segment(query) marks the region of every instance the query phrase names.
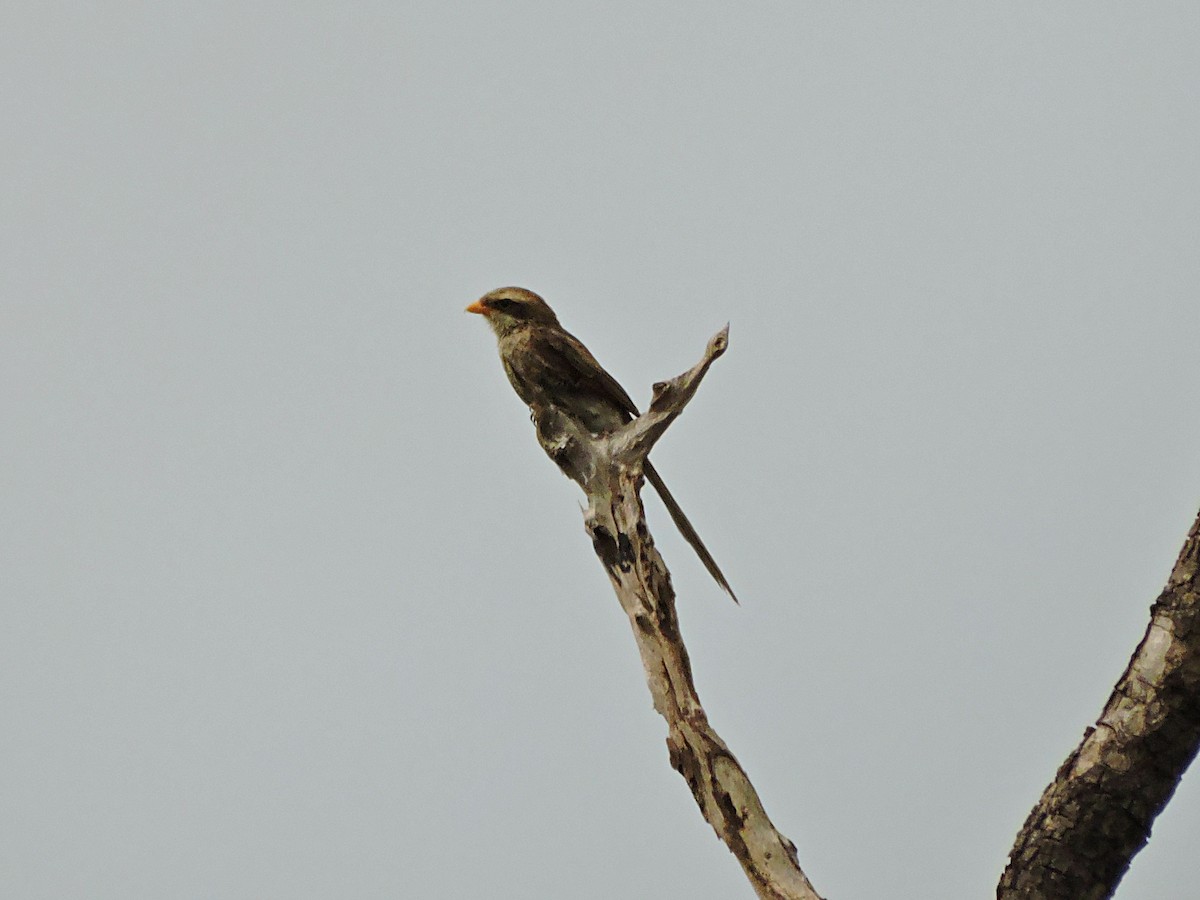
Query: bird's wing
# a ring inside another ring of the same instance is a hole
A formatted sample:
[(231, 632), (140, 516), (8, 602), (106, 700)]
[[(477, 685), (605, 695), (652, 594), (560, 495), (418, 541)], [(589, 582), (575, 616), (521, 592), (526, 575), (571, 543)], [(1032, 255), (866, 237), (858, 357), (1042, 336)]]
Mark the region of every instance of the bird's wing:
[(638, 409), (623, 387), (604, 369), (580, 341), (563, 329), (541, 329), (537, 337), (537, 346), (548, 373), (568, 373), (576, 379), (571, 386), (576, 390), (584, 390), (608, 401), (632, 417), (638, 415)]

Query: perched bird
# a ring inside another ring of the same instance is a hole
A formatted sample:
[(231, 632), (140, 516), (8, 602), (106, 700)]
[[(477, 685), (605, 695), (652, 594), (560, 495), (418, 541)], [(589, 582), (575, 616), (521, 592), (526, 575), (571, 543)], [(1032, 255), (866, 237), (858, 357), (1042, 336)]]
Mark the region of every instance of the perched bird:
[[(563, 328), (549, 305), (536, 293), (516, 286), (493, 290), (465, 309), (484, 316), (495, 333), (504, 370), (519, 397), (532, 408), (554, 406), (580, 423), (589, 432), (600, 435), (611, 432), (638, 415), (637, 408), (624, 389), (605, 371), (581, 342)], [(709, 551), (649, 460), (645, 460), (644, 474), (659, 494), (679, 530), (716, 581), (737, 603), (737, 598)]]

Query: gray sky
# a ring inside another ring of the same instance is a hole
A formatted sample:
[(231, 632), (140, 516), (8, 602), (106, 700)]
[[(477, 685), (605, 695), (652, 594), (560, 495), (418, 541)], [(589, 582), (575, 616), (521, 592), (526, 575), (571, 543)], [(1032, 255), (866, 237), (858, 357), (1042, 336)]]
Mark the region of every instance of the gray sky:
[[(681, 615), (705, 705), (821, 893), (840, 898), (990, 896), (1018, 826), (1121, 674), (1200, 502), (1196, 384), (1200, 223), (1200, 7), (1193, 3), (986, 4), (408, 3), (7, 5), (0, 15), (1, 369), (0, 883), (9, 898), (721, 898), (751, 896), (734, 860), (714, 838), (668, 759), (628, 628), (580, 524), (578, 491), (542, 455), (482, 322), (461, 310), (486, 289), (515, 282), (539, 291), (635, 397), (694, 363), (712, 332), (731, 321), (731, 346), (654, 459), (744, 601), (738, 610), (713, 585), (654, 500), (649, 515), (679, 590)], [(1184, 782), (1124, 885), (1122, 898), (1181, 898), (1195, 882), (1200, 803), (1194, 774)]]

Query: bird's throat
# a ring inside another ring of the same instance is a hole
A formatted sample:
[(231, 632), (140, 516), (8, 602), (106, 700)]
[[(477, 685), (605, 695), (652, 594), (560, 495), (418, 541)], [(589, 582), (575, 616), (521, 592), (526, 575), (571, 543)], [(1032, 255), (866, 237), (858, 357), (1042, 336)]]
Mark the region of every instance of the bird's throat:
[(496, 312), (487, 316), (488, 323), (498, 339), (505, 337), (524, 327), (528, 327), (528, 323), (505, 313)]

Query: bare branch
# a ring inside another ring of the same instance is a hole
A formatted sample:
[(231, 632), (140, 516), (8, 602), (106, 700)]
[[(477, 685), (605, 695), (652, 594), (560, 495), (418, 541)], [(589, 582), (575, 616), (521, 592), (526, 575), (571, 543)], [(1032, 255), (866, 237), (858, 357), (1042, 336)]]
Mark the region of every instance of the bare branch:
[(799, 866), (795, 846), (773, 826), (744, 770), (709, 722), (696, 691), (688, 653), (680, 633), (671, 578), (648, 530), (640, 497), (643, 467), (651, 448), (691, 400), (710, 365), (727, 349), (728, 325), (710, 340), (703, 358), (694, 368), (670, 381), (656, 385), (651, 410), (604, 438), (590, 435), (566, 415), (552, 407), (533, 411), (541, 445), (566, 474), (582, 485), (589, 499), (584, 522), (634, 632), (656, 711), (667, 721), (670, 763), (684, 777), (704, 817), (737, 858), (759, 897), (765, 900), (821, 900)]
[(640, 467), (654, 445), (691, 400), (712, 363), (724, 353), (728, 345), (729, 324), (727, 324), (709, 340), (703, 357), (692, 369), (666, 382), (659, 382), (654, 385), (650, 409), (610, 436), (612, 455), (623, 463), (635, 463)]
[(1098, 900), (1112, 895), (1134, 856), (1148, 841), (1153, 820), (1163, 810), (1200, 745), (1200, 518), (1198, 514), (1165, 589), (1153, 605), (1147, 630), (1094, 727), (1088, 728), (1081, 743), (1065, 761), (1020, 831), (997, 890), (997, 898), (1062, 898)]

